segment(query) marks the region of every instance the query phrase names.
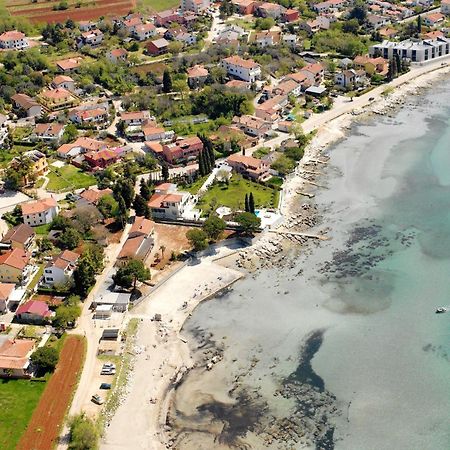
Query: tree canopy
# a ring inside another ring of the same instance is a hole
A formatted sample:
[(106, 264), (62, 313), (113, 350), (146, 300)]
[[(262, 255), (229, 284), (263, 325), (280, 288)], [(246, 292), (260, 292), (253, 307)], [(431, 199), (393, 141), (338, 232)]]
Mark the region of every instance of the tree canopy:
[(114, 283), (121, 287), (128, 288), (133, 287), (133, 289), (136, 289), (137, 280), (142, 282), (150, 279), (151, 274), (149, 269), (145, 266), (143, 262), (138, 260), (130, 260), (122, 267), (120, 267), (114, 275), (113, 278)]
[(33, 364), (39, 367), (39, 368), (43, 373), (52, 372), (55, 368), (58, 361), (58, 352), (55, 348), (51, 347), (44, 346), (39, 348), (32, 354), (30, 358)]

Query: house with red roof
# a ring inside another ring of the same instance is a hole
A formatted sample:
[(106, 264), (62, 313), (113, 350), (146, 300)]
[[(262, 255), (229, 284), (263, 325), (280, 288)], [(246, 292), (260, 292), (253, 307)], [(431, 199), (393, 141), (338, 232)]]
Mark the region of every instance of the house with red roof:
[(59, 286), (66, 286), (71, 281), (73, 273), (76, 267), (76, 264), (80, 256), (79, 254), (69, 250), (65, 250), (48, 262), (44, 270), (43, 279), (42, 281), (44, 285), (52, 287)]
[(36, 342), (32, 339), (8, 339), (0, 345), (0, 378), (31, 378), (30, 365), (30, 358), (35, 348)]
[(107, 148), (105, 142), (82, 136), (72, 143), (64, 144), (57, 149), (57, 154), (60, 158), (67, 159), (73, 158), (80, 155), (90, 151), (96, 151)]
[(14, 248), (9, 250), (5, 251), (0, 254), (0, 282), (5, 283), (26, 284), (32, 271), (30, 264), (30, 256), (28, 252), (22, 249)]
[(54, 312), (51, 311), (47, 303), (42, 301), (30, 300), (23, 304), (18, 307), (15, 314), (16, 320), (22, 323), (35, 324), (43, 324), (49, 322), (52, 317), (54, 316)]
[(235, 171), (241, 174), (245, 177), (249, 178), (255, 181), (264, 181), (268, 180), (271, 176), (269, 170), (270, 166), (262, 160), (250, 156), (246, 156), (236, 153), (229, 156), (226, 161), (228, 165), (232, 167)]
[(141, 261), (145, 261), (152, 251), (154, 244), (154, 222), (144, 217), (136, 217), (135, 221), (132, 226), (129, 232), (128, 237), (119, 254), (117, 260), (117, 265), (122, 265), (133, 258)]
[(20, 32), (16, 30), (8, 31), (0, 34), (0, 49), (11, 50), (22, 50), (29, 47), (29, 42), (24, 33)]
[(179, 139), (174, 142), (169, 144), (163, 145), (163, 157), (168, 163), (173, 165), (178, 164), (186, 163), (190, 161), (196, 160), (198, 156), (203, 149), (203, 144), (201, 140), (196, 136), (192, 137)]
[(22, 211), (22, 215), (24, 223), (32, 227), (51, 223), (54, 218), (58, 215), (59, 211), (59, 207), (56, 200), (52, 197), (42, 199), (22, 204), (21, 207)]
[(221, 65), (226, 70), (227, 74), (240, 79), (244, 81), (251, 82), (255, 81), (261, 77), (261, 69), (260, 65), (251, 59), (246, 60), (237, 55), (234, 55), (227, 58), (223, 59)]
[(107, 108), (103, 107), (94, 107), (86, 109), (78, 109), (72, 110), (69, 114), (69, 119), (74, 123), (78, 125), (85, 126), (100, 126), (104, 124), (108, 121), (108, 112)]
[(114, 64), (127, 62), (128, 56), (128, 51), (123, 48), (118, 48), (110, 51), (106, 54), (106, 56), (107, 60)]
[(168, 219), (175, 220), (181, 218), (189, 201), (193, 196), (187, 192), (180, 192), (176, 190), (176, 185), (169, 183), (164, 183), (156, 187), (154, 195), (150, 199), (148, 203), (152, 217), (162, 219)]
[(9, 310), (9, 305), (11, 298), (12, 300), (12, 295), (15, 289), (15, 284), (13, 283), (1, 283), (0, 281), (0, 313), (4, 313)]
[(116, 163), (120, 159), (120, 155), (115, 151), (111, 149), (106, 148), (96, 151), (89, 152), (84, 155), (84, 159), (90, 166), (94, 170), (104, 169), (110, 165)]

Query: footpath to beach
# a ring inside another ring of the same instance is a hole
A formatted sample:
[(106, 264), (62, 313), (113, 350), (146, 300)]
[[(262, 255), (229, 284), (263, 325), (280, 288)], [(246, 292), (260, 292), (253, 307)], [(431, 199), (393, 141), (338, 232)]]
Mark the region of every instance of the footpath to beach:
[[(128, 392), (106, 430), (100, 450), (137, 450), (142, 449), (157, 450), (167, 448), (164, 435), (166, 414), (171, 398), (171, 387), (192, 364), (188, 346), (179, 334), (183, 325), (200, 301), (211, 297), (243, 276), (242, 272), (226, 268), (214, 262), (217, 255), (202, 258), (197, 264), (188, 265), (178, 272), (130, 313), (129, 318), (135, 317), (141, 320), (136, 342), (143, 351), (137, 354)], [(311, 117), (302, 124), (305, 134), (317, 130), (317, 134), (306, 150), (302, 163), (284, 185), (284, 201), (280, 209), (284, 216), (288, 218), (297, 199), (295, 192), (305, 183), (300, 174), (308, 162), (314, 161), (327, 145), (344, 136), (345, 132), (354, 116), (352, 112), (381, 112), (387, 107), (400, 103), (405, 96), (414, 93), (418, 88), (427, 86), (437, 76), (450, 71), (446, 61), (441, 59), (426, 65), (413, 67), (410, 72), (351, 101), (338, 105), (329, 111)], [(274, 148), (287, 138), (288, 134), (284, 133), (276, 138), (254, 147), (252, 152), (261, 146)], [(273, 234), (265, 233), (255, 245), (273, 238)], [(161, 314), (162, 322), (152, 320), (155, 314)], [(230, 250), (222, 249), (219, 256), (225, 256)]]

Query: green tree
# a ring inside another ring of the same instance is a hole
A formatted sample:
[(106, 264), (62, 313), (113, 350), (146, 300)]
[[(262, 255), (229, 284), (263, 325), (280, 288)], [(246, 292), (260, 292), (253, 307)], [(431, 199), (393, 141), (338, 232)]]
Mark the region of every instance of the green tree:
[(78, 131), (75, 125), (73, 124), (67, 124), (64, 130), (62, 141), (65, 143), (71, 142), (75, 140), (76, 139), (78, 135)]
[(261, 224), (260, 218), (249, 212), (243, 212), (236, 215), (235, 220), (239, 225), (243, 233), (248, 234), (252, 234), (258, 230)]
[(210, 215), (203, 224), (202, 228), (204, 232), (205, 232), (209, 239), (214, 240), (218, 240), (224, 231), (226, 227), (226, 222), (222, 219), (215, 215)]
[(168, 69), (166, 69), (163, 74), (163, 91), (164, 93), (168, 93), (172, 92), (172, 80), (171, 75)]
[(66, 305), (64, 304), (58, 307), (57, 307), (55, 312), (55, 316), (53, 320), (53, 325), (60, 328), (68, 328), (69, 326), (74, 324), (79, 317), (81, 313), (81, 308), (78, 304), (74, 305)]
[(83, 255), (77, 263), (77, 267), (74, 272), (74, 291), (82, 297), (80, 298), (85, 298), (96, 281), (96, 271), (95, 264), (91, 257)]
[(247, 211), (255, 215), (255, 204), (253, 194), (251, 191), (248, 198), (248, 203), (249, 211)]
[(113, 188), (113, 196), (120, 205), (120, 196), (124, 202), (127, 209), (130, 208), (133, 202), (135, 194), (134, 186), (134, 182), (129, 177), (127, 178), (117, 180)]
[(142, 178), (140, 182), (140, 196), (146, 201), (148, 201), (150, 199), (151, 195), (151, 191), (146, 181)]
[(53, 246), (53, 245), (50, 239), (46, 237), (42, 237), (41, 239), (37, 240), (37, 243), (39, 251), (43, 253), (47, 251), (52, 250)]
[(161, 165), (161, 172), (163, 180), (166, 182), (169, 180), (169, 168), (167, 164), (168, 163), (163, 162)]
[(81, 241), (81, 234), (74, 228), (70, 227), (65, 230), (59, 235), (58, 240), (58, 246), (63, 249), (67, 249), (72, 250), (78, 246)]
[(208, 237), (204, 230), (199, 229), (195, 228), (187, 231), (186, 236), (190, 243), (193, 248), (194, 251), (200, 251), (206, 249), (208, 245), (207, 240)]
[(137, 280), (142, 282), (150, 279), (150, 270), (144, 265), (142, 261), (136, 260), (129, 260), (125, 266), (119, 268), (113, 276), (113, 280), (116, 285), (126, 288), (134, 287), (132, 289), (136, 289)]
[(118, 203), (112, 195), (105, 195), (98, 201), (97, 208), (103, 216), (103, 217), (108, 218), (112, 218), (117, 216), (118, 212)]
[(420, 14), (419, 14), (417, 18), (417, 30), (418, 34), (421, 34), (422, 32), (422, 18)]
[(124, 200), (122, 196), (118, 194), (117, 199), (118, 197), (118, 212), (115, 219), (116, 219), (116, 223), (117, 223), (122, 227), (120, 228), (124, 228), (129, 216), (129, 212)]
[(137, 216), (144, 216), (145, 218), (149, 218), (150, 216), (150, 209), (146, 201), (141, 195), (137, 194), (135, 198), (133, 206)]
[(98, 450), (98, 444), (99, 434), (97, 428), (92, 420), (83, 413), (82, 413), (70, 419), (70, 438), (68, 446), (69, 450)]
[(52, 347), (48, 347), (44, 346), (39, 348), (32, 354), (30, 358), (32, 363), (37, 366), (43, 373), (52, 372), (55, 368), (58, 361), (58, 351)]
[(244, 206), (245, 212), (250, 212), (249, 204), (249, 200), (247, 192), (245, 195), (245, 202)]

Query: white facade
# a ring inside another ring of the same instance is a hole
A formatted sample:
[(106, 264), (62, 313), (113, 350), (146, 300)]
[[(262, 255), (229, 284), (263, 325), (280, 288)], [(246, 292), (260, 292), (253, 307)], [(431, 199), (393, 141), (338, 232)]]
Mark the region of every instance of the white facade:
[(450, 54), (450, 39), (446, 38), (438, 38), (434, 40), (407, 40), (400, 42), (383, 41), (382, 43), (370, 47), (369, 52), (370, 56), (379, 55), (386, 59), (392, 59), (396, 54), (402, 59), (409, 59), (413, 62), (424, 62), (443, 56)]
[(210, 0), (182, 0), (181, 4), (181, 8), (183, 12), (188, 11), (192, 11), (196, 13), (199, 13), (205, 11), (209, 8), (211, 3)]
[(8, 31), (0, 35), (0, 48), (4, 49), (17, 50), (21, 50), (29, 47), (29, 42), (24, 33), (16, 31)]
[(56, 216), (57, 216), (59, 211), (59, 206), (50, 207), (46, 210), (39, 212), (27, 214), (23, 214), (24, 223), (30, 226), (37, 226), (51, 223)]
[(255, 81), (261, 77), (261, 70), (260, 66), (252, 61), (244, 60), (239, 57), (231, 57), (223, 60), (222, 63), (222, 67), (226, 70), (227, 74), (238, 78), (244, 81), (251, 82)]

